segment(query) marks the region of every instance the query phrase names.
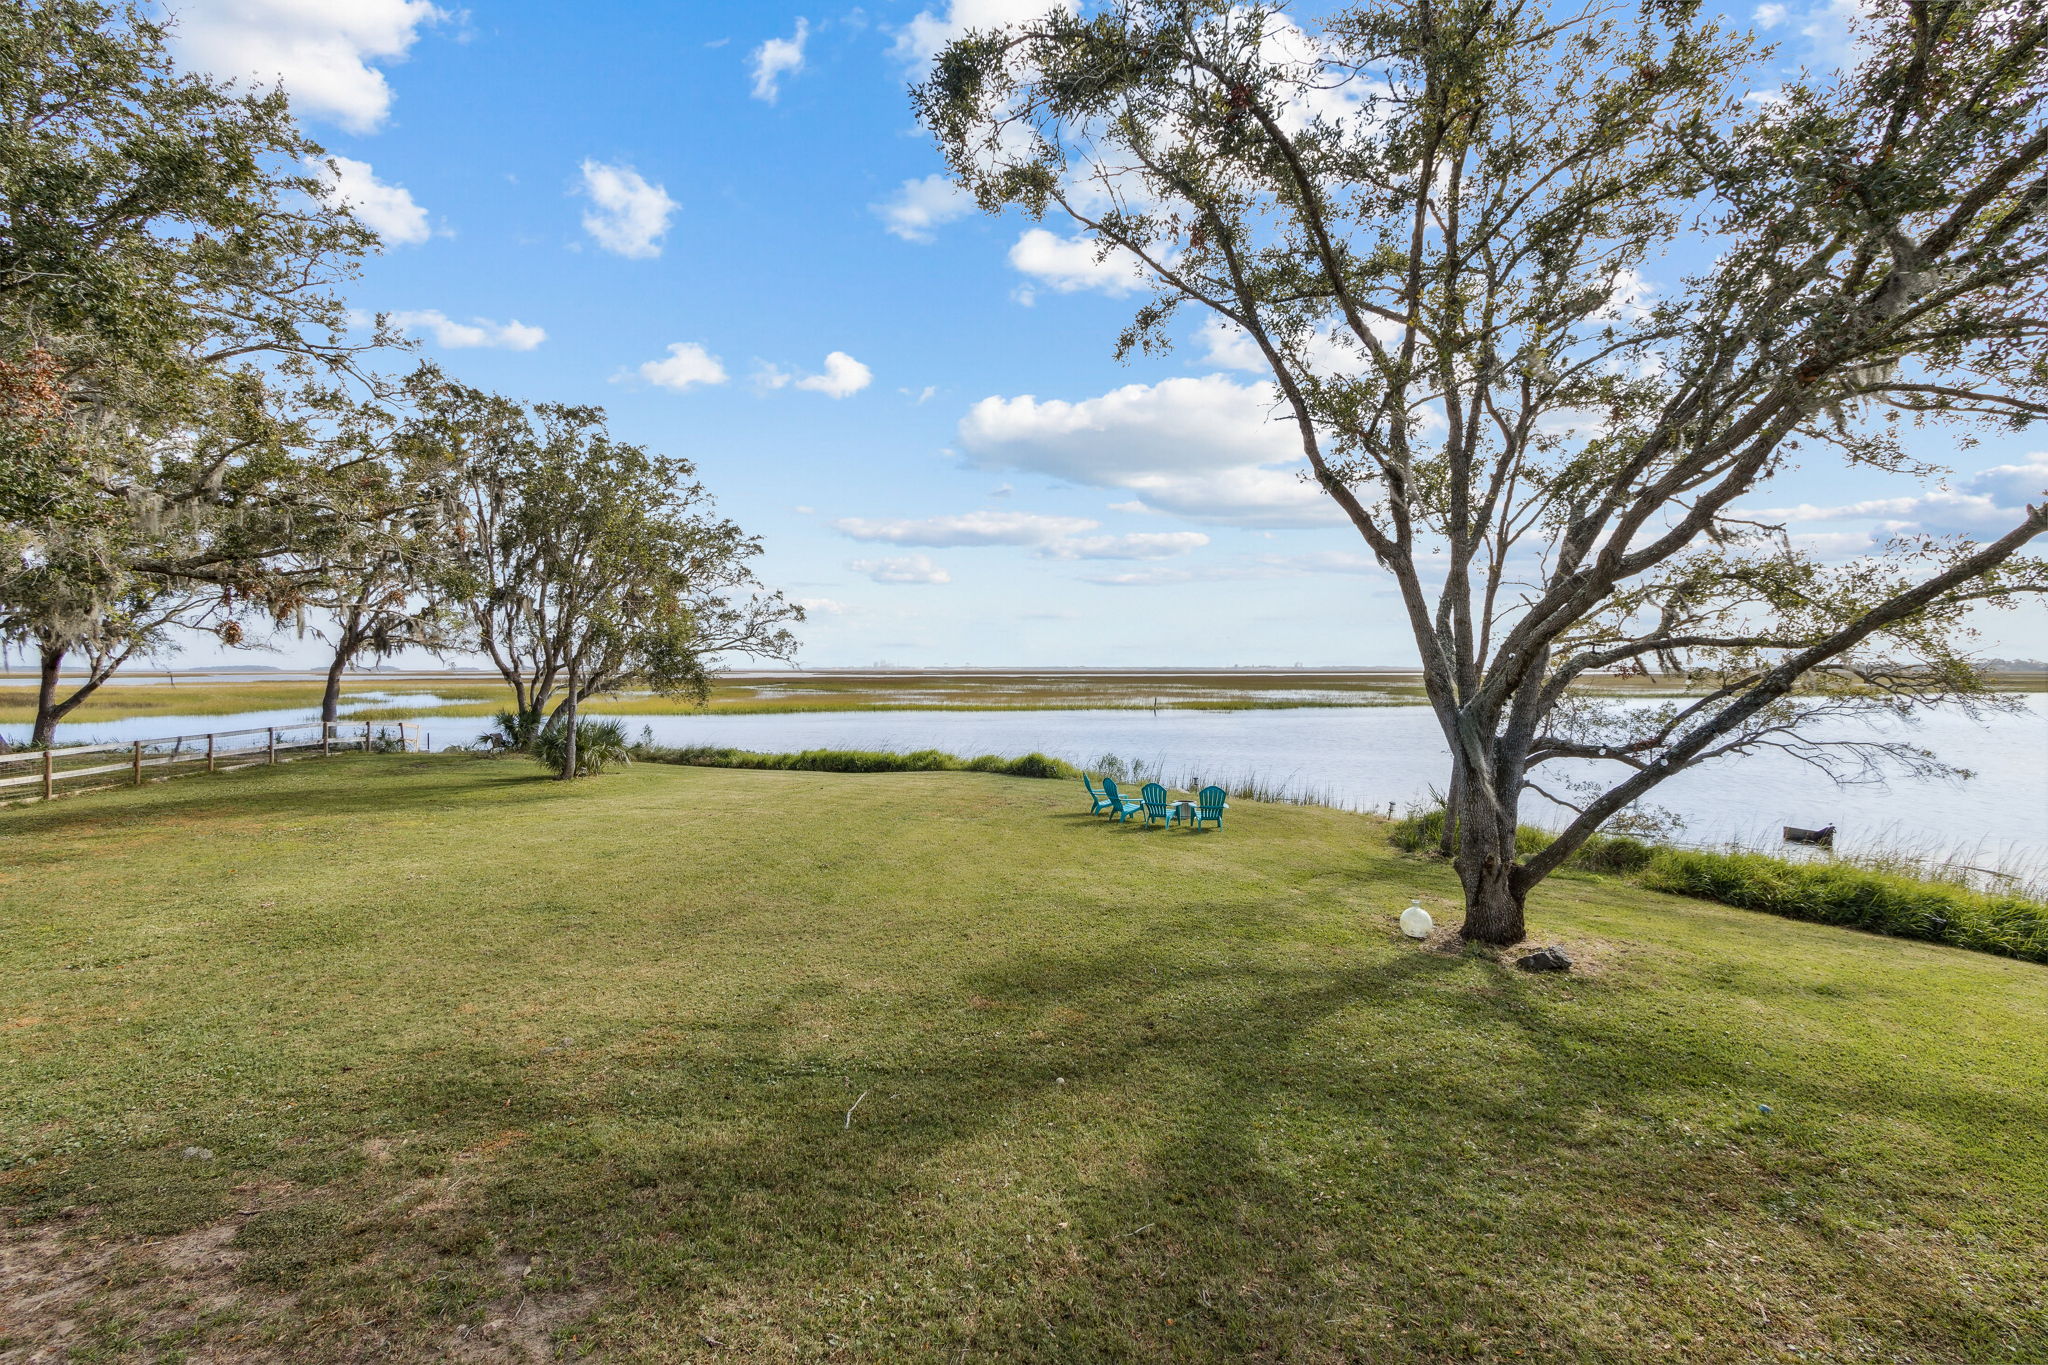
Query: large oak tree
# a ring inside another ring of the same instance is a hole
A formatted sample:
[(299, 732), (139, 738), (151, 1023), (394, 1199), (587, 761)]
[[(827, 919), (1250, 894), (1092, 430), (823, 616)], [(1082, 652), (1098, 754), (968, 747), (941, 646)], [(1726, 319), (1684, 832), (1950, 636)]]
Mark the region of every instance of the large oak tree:
[[(1448, 831), (1466, 899), (1465, 937), (1499, 945), (1522, 940), (1528, 890), (1677, 771), (1776, 745), (1825, 765), (1925, 757), (1877, 742), (1830, 745), (1811, 728), (1817, 718), (1979, 696), (1967, 653), (1971, 612), (2041, 591), (2048, 574), (2022, 551), (2048, 524), (2048, 500), (1986, 538), (1908, 536), (1849, 565), (1820, 562), (1746, 510), (1777, 473), (1816, 460), (1937, 476), (1921, 452), (2048, 417), (2048, 121), (2042, 106), (2048, 12), (2000, 0), (1874, 0), (1857, 25), (1854, 69), (1761, 89), (1756, 46), (1680, 3), (1553, 5), (1501, 0), (1378, 0), (1337, 10), (1310, 32), (1270, 5), (1212, 0), (1115, 0), (957, 39), (914, 96), (959, 180), (987, 210), (1062, 216), (1158, 286), (1122, 339), (1122, 351), (1164, 346), (1181, 311), (1202, 308), (1239, 329), (1264, 358), (1309, 470), (1397, 584), (1452, 760)], [(1688, 690), (1661, 706), (1589, 703), (1577, 684), (1625, 669), (1653, 670)], [(1517, 816), (1530, 789), (1555, 794), (1574, 814), (1554, 843), (1518, 857)]]

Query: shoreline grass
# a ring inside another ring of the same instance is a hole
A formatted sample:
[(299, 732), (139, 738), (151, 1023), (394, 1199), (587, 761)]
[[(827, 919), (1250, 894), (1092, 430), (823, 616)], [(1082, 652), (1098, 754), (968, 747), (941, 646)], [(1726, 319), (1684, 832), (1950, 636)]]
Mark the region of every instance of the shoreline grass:
[(1409, 946), (1391, 921), (1412, 894), (1446, 917), (1449, 873), (1386, 848), (1384, 821), (1329, 810), (1235, 802), (1226, 833), (1145, 832), (1086, 817), (1062, 785), (967, 772), (849, 775), (645, 765), (571, 785), (483, 757), (362, 756), (198, 779), (0, 814), (13, 857), (0, 870), (0, 1205), (11, 1292), (4, 1349), (95, 1359), (537, 1359), (980, 1362), (1332, 1360), (1483, 1361), (2028, 1360), (2048, 1337), (2038, 1269), (2048, 1257), (2048, 973), (2027, 963), (1756, 915), (1575, 874), (1538, 890), (1532, 921), (1583, 965), (1563, 979)]
[(1011, 758), (991, 754), (965, 758), (935, 749), (906, 752), (816, 749), (790, 753), (766, 753), (721, 746), (662, 746), (643, 742), (633, 746), (633, 756), (639, 761), (679, 766), (853, 774), (929, 772), (971, 772), (1037, 779), (1071, 779), (1080, 777), (1080, 769), (1039, 752)]

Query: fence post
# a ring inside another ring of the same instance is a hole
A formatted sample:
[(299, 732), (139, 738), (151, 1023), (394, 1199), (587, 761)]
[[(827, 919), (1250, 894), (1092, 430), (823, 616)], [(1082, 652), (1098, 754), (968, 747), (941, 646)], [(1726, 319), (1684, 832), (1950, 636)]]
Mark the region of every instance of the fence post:
[(43, 799), (47, 800), (51, 799), (53, 794), (54, 764), (52, 752), (47, 746), (43, 752), (43, 770), (42, 777)]
[(431, 732), (423, 732), (422, 752), (427, 753), (431, 753)]
[(142, 756), (143, 744), (141, 740), (137, 740), (133, 742), (132, 757), (132, 763), (133, 785), (142, 785)]
[(215, 770), (215, 735), (210, 733), (206, 736), (207, 746), (206, 755), (207, 771), (212, 774)]
[(364, 724), (364, 734), (362, 746), (363, 752), (367, 753), (371, 751), (372, 737), (372, 723), (367, 720)]
[(272, 766), (277, 762), (276, 747), (276, 729), (272, 727), (267, 730), (268, 761)]

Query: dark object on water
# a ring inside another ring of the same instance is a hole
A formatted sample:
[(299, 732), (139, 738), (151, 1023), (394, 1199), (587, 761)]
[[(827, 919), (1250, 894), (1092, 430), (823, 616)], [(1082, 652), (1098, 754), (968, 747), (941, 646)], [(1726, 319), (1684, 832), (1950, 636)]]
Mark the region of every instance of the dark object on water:
[(1534, 972), (1568, 972), (1572, 965), (1571, 959), (1558, 947), (1550, 946), (1522, 956), (1514, 964), (1522, 970)]
[(1783, 842), (1814, 845), (1831, 849), (1837, 826), (1830, 825), (1819, 830), (1811, 830), (1790, 826), (1782, 827)]

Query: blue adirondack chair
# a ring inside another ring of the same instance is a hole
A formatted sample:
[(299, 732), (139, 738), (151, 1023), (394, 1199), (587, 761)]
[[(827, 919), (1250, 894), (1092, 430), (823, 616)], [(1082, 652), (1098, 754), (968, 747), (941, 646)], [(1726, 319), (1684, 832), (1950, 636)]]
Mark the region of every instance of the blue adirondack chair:
[(1223, 823), (1223, 811), (1227, 808), (1226, 791), (1222, 788), (1214, 785), (1202, 788), (1197, 795), (1194, 822), (1197, 832), (1205, 822), (1215, 824), (1220, 831)]
[(1111, 812), (1117, 815), (1119, 823), (1126, 822), (1131, 814), (1143, 809), (1143, 802), (1120, 795), (1115, 779), (1105, 776), (1102, 785)]
[(1141, 792), (1144, 815), (1143, 825), (1148, 828), (1156, 821), (1170, 827), (1178, 822), (1178, 810), (1169, 803), (1167, 791), (1162, 785), (1152, 782), (1144, 785)]
[(1110, 800), (1098, 792), (1091, 778), (1085, 773), (1081, 776), (1092, 803), (1091, 815), (1103, 813), (1111, 808)]

